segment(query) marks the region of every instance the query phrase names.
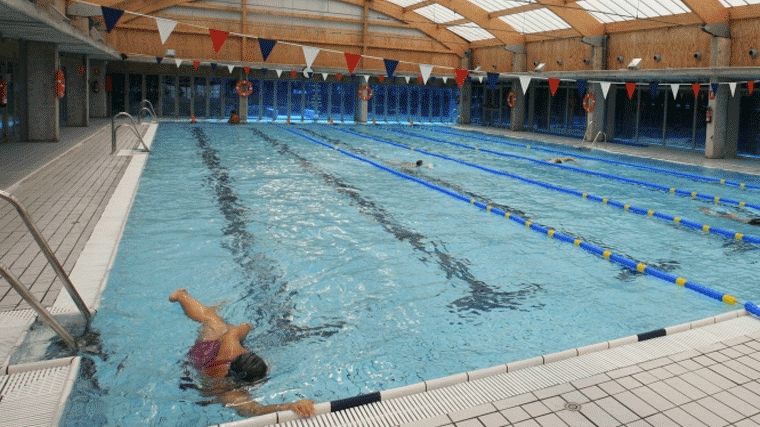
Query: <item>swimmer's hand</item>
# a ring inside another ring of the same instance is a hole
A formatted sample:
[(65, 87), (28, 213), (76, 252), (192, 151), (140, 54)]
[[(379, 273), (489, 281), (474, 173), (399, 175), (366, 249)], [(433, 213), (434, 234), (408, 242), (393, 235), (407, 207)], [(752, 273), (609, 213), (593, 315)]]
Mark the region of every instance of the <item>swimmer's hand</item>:
[(307, 418), (313, 416), (315, 412), (314, 405), (314, 401), (303, 399), (289, 405), (289, 409), (302, 417)]

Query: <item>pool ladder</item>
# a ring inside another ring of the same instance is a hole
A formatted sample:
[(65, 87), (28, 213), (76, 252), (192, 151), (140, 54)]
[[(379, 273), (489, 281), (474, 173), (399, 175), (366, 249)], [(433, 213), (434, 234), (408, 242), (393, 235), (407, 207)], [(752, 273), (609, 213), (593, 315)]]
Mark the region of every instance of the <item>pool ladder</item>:
[[(121, 124), (117, 126), (115, 124), (116, 119), (122, 117), (126, 117), (130, 119), (130, 124), (129, 128), (132, 129), (135, 134), (138, 138), (143, 147), (146, 152), (150, 152), (150, 150), (142, 138), (136, 124), (134, 119), (129, 113), (125, 112), (120, 112), (113, 117), (111, 122), (112, 138), (112, 150), (111, 154), (114, 154), (116, 151), (116, 133), (117, 129), (125, 124)], [(143, 107), (144, 110), (148, 108)]]
[(137, 123), (140, 124), (144, 115), (143, 112), (150, 114), (152, 123), (158, 123), (158, 117), (152, 104), (149, 100), (143, 99), (140, 103), (139, 107), (140, 107), (138, 114)]
[[(15, 197), (0, 189), (0, 197), (13, 205), (57, 275), (77, 307), (84, 317), (87, 324), (89, 324), (91, 313), (77, 291), (50, 247), (28, 214)], [(75, 340), (40, 302), (18, 279), (8, 268), (0, 263), (0, 273), (21, 296), (38, 314), (66, 343), (73, 351), (77, 351), (78, 346)]]

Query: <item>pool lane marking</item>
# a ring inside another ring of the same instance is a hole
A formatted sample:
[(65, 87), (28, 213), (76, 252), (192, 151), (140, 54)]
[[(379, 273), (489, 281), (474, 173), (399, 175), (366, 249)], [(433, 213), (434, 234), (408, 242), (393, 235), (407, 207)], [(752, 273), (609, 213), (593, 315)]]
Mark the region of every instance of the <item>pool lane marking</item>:
[(516, 223), (548, 236), (554, 239), (577, 246), (597, 256), (605, 258), (631, 270), (640, 272), (668, 282), (677, 284), (686, 288), (722, 302), (729, 304), (734, 304), (738, 301), (734, 296), (716, 291), (710, 288), (649, 266), (603, 249), (597, 246), (549, 228), (528, 221), (518, 216), (493, 207), (489, 208), (486, 204), (412, 176), (401, 172), (376, 162), (298, 132), (292, 129), (282, 127), (275, 125), (279, 128), (301, 137), (326, 148), (331, 149), (407, 180), (412, 181), (450, 196), (454, 198), (473, 205), (483, 210), (508, 219)]
[[(750, 207), (760, 211), (760, 205), (696, 192), (678, 189), (635, 179), (622, 177), (614, 175), (566, 165), (551, 163), (546, 161), (519, 155), (501, 152), (484, 148), (478, 148), (476, 151), (484, 152), (495, 155), (505, 157), (534, 162), (546, 166), (556, 167), (576, 172), (620, 181), (632, 184), (639, 185), (687, 197), (698, 198), (712, 202), (721, 203), (744, 207)], [(392, 132), (421, 139), (426, 139), (430, 141), (447, 144), (466, 149), (475, 150), (475, 147), (464, 144), (447, 141), (422, 135), (411, 134), (400, 130), (388, 129)]]
[[(452, 161), (490, 173), (515, 179), (530, 184), (571, 195), (577, 196), (583, 199), (599, 202), (603, 204), (615, 207), (624, 211), (635, 213), (641, 215), (646, 215), (677, 224), (723, 237), (760, 245), (760, 237), (748, 235), (731, 230), (703, 224), (687, 219), (619, 202), (608, 198), (604, 198), (591, 194), (528, 178), (458, 159), (425, 150), (416, 149), (417, 152), (446, 160)], [(339, 129), (343, 132), (402, 148), (410, 149), (410, 147), (385, 139), (361, 133), (348, 129)]]
[(713, 183), (745, 189), (760, 189), (759, 185), (748, 184), (721, 178), (715, 178), (706, 176), (675, 171), (659, 168), (614, 160), (579, 154), (577, 153), (532, 146), (527, 144), (515, 143), (500, 140), (496, 139), (472, 135), (460, 131), (456, 132), (447, 132), (441, 129), (430, 128), (424, 128), (430, 131), (449, 135), (495, 143), (521, 148), (533, 149), (537, 151), (560, 154), (590, 160), (598, 161), (662, 173), (680, 177), (694, 179), (709, 183)]

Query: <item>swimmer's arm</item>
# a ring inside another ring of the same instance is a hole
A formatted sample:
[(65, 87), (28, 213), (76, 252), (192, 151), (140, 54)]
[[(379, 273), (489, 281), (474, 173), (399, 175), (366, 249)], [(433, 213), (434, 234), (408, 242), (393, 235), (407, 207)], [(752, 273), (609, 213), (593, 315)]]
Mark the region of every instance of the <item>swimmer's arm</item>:
[(252, 399), (248, 393), (241, 391), (230, 391), (220, 396), (220, 400), (228, 407), (235, 409), (238, 415), (246, 417), (262, 415), (278, 411), (291, 410), (300, 416), (306, 418), (310, 417), (314, 415), (314, 401), (304, 399), (293, 403), (269, 405), (262, 405)]

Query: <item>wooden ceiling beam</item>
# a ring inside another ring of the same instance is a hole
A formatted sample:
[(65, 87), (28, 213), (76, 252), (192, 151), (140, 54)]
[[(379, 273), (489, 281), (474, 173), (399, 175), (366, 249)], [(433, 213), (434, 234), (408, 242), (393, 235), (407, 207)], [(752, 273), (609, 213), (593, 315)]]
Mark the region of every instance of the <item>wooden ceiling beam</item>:
[(723, 6), (718, 0), (682, 0), (684, 4), (706, 24), (722, 22), (727, 22), (729, 15), (728, 9)]
[(489, 13), (489, 19), (494, 19), (503, 16), (525, 12), (531, 11), (537, 9), (544, 7), (543, 5), (536, 3), (533, 3), (499, 11)]
[(437, 0), (427, 0), (416, 4), (405, 7), (403, 9), (404, 13), (409, 12), (434, 4), (439, 3), (439, 1)]
[(584, 9), (575, 3), (568, 3), (564, 0), (537, 0), (538, 3), (543, 5), (570, 25), (574, 29), (583, 36), (591, 36), (604, 34), (604, 25), (600, 22)]

